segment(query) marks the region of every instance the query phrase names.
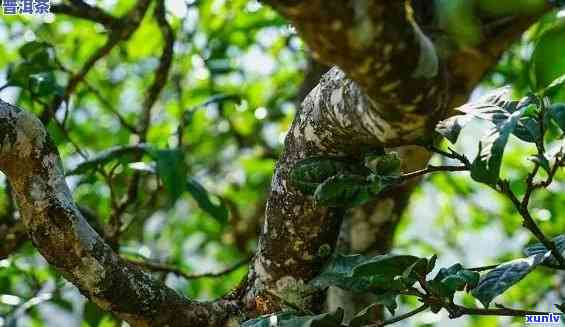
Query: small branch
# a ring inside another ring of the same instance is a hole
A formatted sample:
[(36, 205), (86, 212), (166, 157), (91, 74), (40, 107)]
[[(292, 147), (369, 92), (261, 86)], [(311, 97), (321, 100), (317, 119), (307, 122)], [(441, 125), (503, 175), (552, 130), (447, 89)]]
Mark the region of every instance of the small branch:
[(495, 264), (493, 265), (485, 266), (469, 268), (466, 268), (466, 270), (474, 271), (476, 272), (480, 272), (490, 270), (497, 268), (500, 264)]
[(87, 20), (104, 25), (107, 29), (111, 29), (116, 27), (121, 21), (117, 18), (108, 13), (102, 9), (98, 7), (90, 5), (81, 0), (73, 0), (71, 4), (64, 4), (64, 3), (53, 5), (51, 9), (53, 13), (66, 15)]
[(141, 142), (145, 142), (146, 135), (150, 126), (151, 118), (151, 111), (159, 96), (167, 83), (170, 69), (172, 65), (174, 50), (175, 35), (173, 30), (166, 18), (165, 7), (164, 1), (158, 1), (155, 11), (155, 17), (160, 29), (165, 44), (159, 61), (159, 65), (155, 73), (154, 81), (147, 92), (143, 104), (143, 109), (139, 132)]
[[(164, 1), (159, 1), (155, 9), (155, 16), (165, 43), (155, 75), (154, 80), (149, 89), (143, 103), (143, 109), (138, 131), (139, 139), (139, 143), (145, 143), (147, 139), (147, 134), (150, 127), (152, 110), (159, 96), (167, 83), (174, 53), (174, 47), (175, 37), (173, 29), (166, 19), (165, 6)], [(141, 180), (141, 173), (135, 172), (131, 179), (128, 187), (127, 196), (124, 200), (112, 214), (109, 223), (113, 243), (116, 247), (118, 245), (122, 229), (122, 215), (132, 203), (136, 202), (138, 195), (138, 191)]]
[(434, 153), (439, 154), (445, 157), (456, 160), (460, 162), (466, 167), (469, 171), (471, 167), (471, 164), (468, 158), (464, 155), (458, 153), (454, 150), (451, 148), (449, 148), (449, 152), (440, 149), (432, 145), (430, 145), (429, 147), (428, 145), (428, 150)]
[(500, 188), (500, 192), (508, 197), (514, 205), (517, 210), (521, 215), (523, 219), (523, 226), (529, 230), (546, 248), (551, 251), (553, 255), (559, 263), (561, 267), (565, 267), (565, 259), (559, 251), (556, 246), (555, 242), (547, 237), (539, 227), (529, 212), (527, 208), (527, 202), (521, 202), (514, 193), (511, 189), (507, 181), (500, 181), (498, 184)]
[(369, 325), (369, 327), (379, 327), (393, 324), (397, 322), (401, 321), (416, 315), (428, 309), (430, 305), (426, 304), (422, 305), (416, 309), (407, 313), (403, 314), (385, 321), (381, 323), (377, 323), (372, 325)]
[(62, 96), (57, 96), (48, 107), (46, 107), (40, 115), (40, 120), (45, 124), (54, 116), (61, 104), (69, 99), (71, 95), (98, 61), (108, 55), (117, 44), (130, 38), (134, 31), (138, 28), (141, 21), (150, 4), (150, 0), (143, 0), (138, 2), (135, 7), (128, 12), (124, 18), (120, 18), (121, 23), (117, 25), (113, 25), (106, 43), (95, 52), (90, 57), (80, 70), (70, 78)]
[(109, 149), (90, 159), (84, 161), (77, 165), (74, 169), (70, 170), (66, 173), (66, 176), (70, 176), (79, 174), (85, 169), (89, 167), (93, 167), (94, 168), (111, 160), (118, 157), (129, 154), (142, 154), (147, 152), (151, 147), (147, 144), (136, 144), (134, 145), (118, 146)]
[(158, 272), (171, 273), (178, 276), (188, 280), (206, 278), (216, 278), (224, 276), (231, 273), (248, 264), (251, 258), (249, 257), (225, 269), (217, 272), (201, 273), (202, 274), (189, 273), (184, 271), (180, 268), (173, 266), (144, 260), (126, 259), (125, 260), (142, 268), (154, 272)]
[(464, 307), (459, 305), (454, 304), (447, 308), (450, 313), (450, 318), (454, 319), (464, 315), (492, 316), (516, 316), (537, 315), (541, 315), (550, 314), (550, 312), (543, 312), (527, 310), (523, 310), (507, 308), (503, 307), (495, 309), (473, 308)]
[(429, 165), (429, 166), (423, 169), (408, 173), (401, 175), (402, 180), (403, 179), (407, 179), (417, 177), (431, 173), (436, 172), (448, 172), (463, 171), (467, 171), (470, 169), (466, 166), (439, 166)]

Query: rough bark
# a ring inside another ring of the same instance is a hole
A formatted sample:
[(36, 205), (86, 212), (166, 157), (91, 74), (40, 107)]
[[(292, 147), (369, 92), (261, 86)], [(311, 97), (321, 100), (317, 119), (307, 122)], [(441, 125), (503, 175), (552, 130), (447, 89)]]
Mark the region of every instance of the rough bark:
[[(361, 160), (362, 154), (375, 147), (417, 144), (429, 139), (433, 126), (447, 111), (449, 104), (462, 100), (504, 50), (532, 21), (533, 17), (519, 18), (501, 26), (474, 51), (454, 51), (441, 58), (441, 68), (437, 75), (428, 79), (414, 78), (415, 54), (419, 53), (419, 45), (413, 28), (407, 20), (403, 1), (325, 1), (271, 0), (272, 5), (291, 20), (320, 60), (342, 67), (331, 69), (305, 100), (294, 121), (285, 142), (285, 150), (277, 165), (266, 210), (266, 218), (258, 249), (250, 270), (247, 287), (242, 292), (247, 316), (276, 311), (282, 307), (281, 297), (296, 304), (316, 308), (322, 297), (307, 297), (307, 282), (317, 274), (328, 258), (321, 255), (320, 248), (335, 247), (344, 210), (315, 207), (312, 199), (295, 189), (289, 181), (289, 171), (297, 160), (315, 155), (344, 155)], [(34, 244), (46, 259), (95, 303), (135, 326), (223, 326), (228, 318), (240, 314), (236, 300), (222, 300), (212, 303), (199, 303), (188, 300), (120, 258), (88, 224), (74, 203), (65, 181), (57, 150), (41, 124), (34, 116), (0, 101), (0, 170), (7, 176), (19, 206), (23, 221)], [(424, 23), (429, 15), (423, 11), (415, 13)]]
[[(475, 49), (451, 52), (442, 57), (438, 74), (428, 79), (413, 77), (419, 45), (414, 29), (407, 20), (403, 1), (325, 1), (271, 0), (270, 4), (292, 21), (319, 61), (338, 65), (341, 69), (334, 68), (325, 75), (318, 86), (309, 94), (297, 115), (285, 141), (285, 150), (277, 165), (267, 206), (265, 223), (254, 262), (249, 273), (245, 299), (247, 309), (259, 314), (272, 312), (281, 308), (281, 298), (296, 304), (316, 308), (320, 303), (320, 297), (312, 297), (306, 283), (318, 273), (327, 259), (319, 256), (319, 248), (328, 246), (334, 249), (344, 210), (315, 207), (312, 199), (294, 188), (289, 179), (289, 171), (297, 160), (316, 155), (343, 155), (359, 159), (368, 150), (375, 147), (421, 144), (430, 142), (434, 124), (446, 115), (450, 104), (460, 103), (498, 58), (510, 43), (514, 41), (535, 18), (531, 17), (516, 18), (499, 28)], [(414, 7), (422, 10), (415, 15), (428, 24), (431, 4)]]
[(136, 266), (123, 261), (88, 224), (74, 203), (70, 192), (66, 184), (58, 152), (42, 124), (35, 116), (0, 100), (0, 170), (7, 176), (18, 204), (22, 219), (33, 243), (49, 263), (59, 270), (62, 275), (80, 289), (83, 294), (103, 309), (112, 312), (133, 326), (222, 326), (227, 318), (238, 312), (235, 302), (225, 300), (212, 303), (199, 303), (190, 301), (151, 277)]

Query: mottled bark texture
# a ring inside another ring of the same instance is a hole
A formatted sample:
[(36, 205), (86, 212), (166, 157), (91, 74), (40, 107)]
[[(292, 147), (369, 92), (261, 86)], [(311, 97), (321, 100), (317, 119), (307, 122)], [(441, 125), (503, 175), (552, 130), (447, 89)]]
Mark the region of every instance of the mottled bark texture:
[[(439, 73), (427, 79), (414, 77), (421, 46), (413, 22), (407, 19), (404, 1), (394, 0), (380, 1), (360, 0), (342, 1), (312, 0), (269, 0), (271, 4), (292, 22), (320, 61), (341, 67), (331, 69), (305, 100), (294, 121), (285, 141), (285, 150), (277, 165), (266, 210), (266, 217), (256, 256), (251, 266), (246, 287), (239, 293), (245, 305), (243, 314), (249, 316), (276, 311), (282, 307), (285, 300), (295, 304), (316, 309), (321, 305), (321, 296), (311, 296), (307, 286), (310, 279), (317, 275), (327, 259), (327, 248), (334, 249), (344, 210), (315, 207), (312, 199), (294, 188), (289, 180), (289, 171), (297, 160), (315, 155), (344, 155), (360, 160), (365, 152), (375, 147), (411, 145), (429, 140), (435, 122), (445, 115), (452, 104), (462, 101), (487, 70), (494, 64), (501, 53), (535, 17), (510, 19), (485, 32), (485, 42), (473, 49), (442, 51)], [(87, 296), (102, 308), (114, 313), (134, 326), (225, 326), (228, 317), (240, 317), (236, 300), (222, 300), (212, 303), (198, 303), (190, 301), (121, 259), (87, 223), (75, 205), (65, 181), (57, 150), (40, 122), (32, 115), (0, 101), (0, 170), (6, 174), (18, 204), (22, 219), (34, 244), (46, 259)], [(429, 26), (433, 19), (432, 2), (427, 0), (414, 1), (415, 17), (422, 26)], [(385, 194), (377, 205), (379, 215), (393, 217), (403, 196), (395, 197), (392, 204)], [(389, 244), (389, 234), (377, 235), (384, 245)], [(412, 159), (423, 164), (428, 159)]]
[(0, 169), (7, 177), (17, 202), (24, 223), (33, 243), (50, 264), (54, 266), (64, 277), (78, 287), (82, 293), (103, 309), (110, 311), (133, 326), (223, 326), (227, 318), (237, 313), (237, 306), (231, 301), (218, 301), (214, 303), (199, 303), (190, 301), (151, 277), (137, 267), (123, 261), (87, 223), (73, 201), (72, 196), (65, 182), (59, 155), (52, 141), (39, 120), (29, 113), (0, 101)]
[[(411, 145), (429, 142), (436, 122), (446, 116), (449, 108), (464, 101), (483, 75), (494, 65), (501, 54), (525, 29), (536, 17), (518, 17), (485, 32), (485, 41), (473, 49), (452, 49), (442, 52), (438, 73), (430, 78), (414, 78), (421, 47), (413, 24), (407, 20), (405, 1), (377, 1), (269, 0), (270, 4), (291, 20), (318, 60), (339, 66), (330, 70), (304, 101), (286, 138), (284, 152), (277, 165), (267, 206), (265, 222), (256, 257), (249, 273), (245, 299), (248, 310), (258, 313), (268, 313), (280, 309), (284, 300), (316, 309), (320, 304), (321, 297), (313, 296), (306, 285), (310, 279), (317, 275), (327, 259), (320, 256), (322, 246), (334, 249), (344, 210), (316, 207), (311, 199), (294, 188), (289, 179), (289, 172), (296, 161), (314, 155), (344, 155), (359, 159), (367, 151), (374, 147)], [(433, 4), (429, 1), (412, 1), (415, 17), (422, 26), (433, 24)], [(397, 195), (391, 204), (385, 195), (382, 202), (377, 199), (377, 204), (398, 209), (406, 197)], [(382, 244), (390, 244), (390, 235), (378, 234), (374, 237), (383, 237)], [(393, 226), (391, 215), (385, 221), (384, 226)], [(426, 158), (415, 163), (423, 165), (427, 162)]]

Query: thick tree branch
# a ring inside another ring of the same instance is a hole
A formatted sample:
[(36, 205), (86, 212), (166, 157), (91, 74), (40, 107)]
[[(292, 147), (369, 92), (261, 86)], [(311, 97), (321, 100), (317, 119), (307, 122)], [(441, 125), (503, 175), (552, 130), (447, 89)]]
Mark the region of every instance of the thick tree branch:
[[(265, 222), (256, 257), (250, 271), (245, 299), (247, 306), (258, 313), (270, 313), (285, 305), (268, 294), (272, 292), (302, 299), (300, 305), (317, 307), (319, 298), (308, 297), (307, 282), (319, 272), (327, 258), (320, 256), (322, 246), (334, 248), (344, 210), (337, 208), (316, 208), (311, 198), (294, 188), (289, 177), (289, 172), (298, 160), (317, 155), (338, 155), (360, 160), (364, 153), (375, 147), (430, 143), (434, 123), (445, 116), (448, 108), (465, 100), (476, 83), (491, 68), (510, 42), (516, 39), (533, 18), (528, 17), (525, 24), (504, 26), (480, 45), (489, 55), (482, 57), (464, 55), (462, 51), (453, 51), (442, 58), (437, 76), (427, 79), (413, 77), (416, 66), (415, 54), (421, 53), (413, 23), (406, 16), (404, 1), (330, 1), (270, 0), (270, 4), (291, 20), (319, 60), (340, 66), (329, 71), (304, 101), (286, 138), (284, 152), (277, 165), (267, 206)], [(444, 69), (456, 64), (467, 67), (454, 72)]]
[(199, 303), (188, 300), (154, 279), (135, 266), (126, 262), (118, 256), (90, 226), (74, 203), (64, 179), (64, 175), (58, 152), (40, 121), (30, 114), (6, 103), (0, 101), (0, 170), (7, 176), (18, 204), (23, 221), (34, 244), (45, 258), (52, 265), (67, 279), (77, 286), (82, 293), (103, 309), (112, 312), (133, 326), (222, 326), (226, 320), (237, 311), (236, 303), (229, 301), (218, 301), (214, 303)]

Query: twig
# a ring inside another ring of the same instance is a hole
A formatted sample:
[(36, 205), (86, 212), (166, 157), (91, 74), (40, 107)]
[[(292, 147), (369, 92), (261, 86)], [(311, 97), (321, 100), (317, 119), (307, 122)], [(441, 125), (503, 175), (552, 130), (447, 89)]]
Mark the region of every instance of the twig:
[(146, 260), (124, 259), (127, 261), (140, 267), (150, 271), (157, 272), (171, 273), (178, 276), (182, 277), (188, 280), (204, 278), (217, 278), (231, 273), (248, 264), (251, 258), (249, 257), (221, 271), (215, 272), (204, 273), (198, 274), (185, 272), (181, 268), (165, 264), (160, 263), (152, 262)]
[(164, 1), (158, 1), (155, 11), (155, 17), (158, 24), (165, 43), (161, 56), (159, 60), (159, 65), (155, 73), (154, 80), (148, 91), (143, 103), (143, 110), (139, 133), (141, 142), (145, 142), (146, 136), (151, 120), (151, 111), (167, 82), (171, 66), (174, 53), (174, 49), (175, 35), (173, 30), (166, 18), (165, 7)]
[(465, 315), (493, 316), (516, 316), (537, 315), (541, 315), (550, 314), (550, 312), (543, 312), (528, 310), (523, 310), (507, 308), (503, 307), (495, 309), (475, 308), (470, 308), (454, 304), (452, 304), (449, 308), (445, 308), (450, 312), (450, 318), (453, 319)]
[(137, 2), (136, 6), (128, 12), (124, 18), (120, 18), (120, 24), (114, 25), (105, 44), (92, 55), (77, 73), (72, 76), (69, 80), (62, 96), (57, 96), (52, 102), (40, 115), (40, 120), (45, 124), (49, 121), (50, 117), (55, 116), (56, 112), (62, 103), (68, 100), (77, 87), (84, 79), (88, 73), (98, 61), (110, 53), (110, 52), (117, 44), (130, 38), (133, 33), (139, 26), (143, 17), (149, 6), (151, 0), (142, 0)]
[(479, 272), (490, 270), (497, 268), (500, 264), (495, 264), (493, 265), (483, 266), (479, 267), (467, 268), (465, 269), (468, 270), (472, 271)]
[(62, 4), (53, 5), (51, 9), (53, 13), (58, 14), (62, 14), (87, 20), (101, 24), (105, 26), (106, 28), (111, 29), (120, 23), (120, 20), (98, 7), (92, 6), (86, 3), (81, 0), (73, 0), (71, 5), (62, 3)]
[(532, 233), (547, 249), (551, 251), (553, 255), (559, 263), (561, 267), (565, 267), (565, 259), (559, 251), (556, 246), (555, 242), (547, 237), (539, 227), (529, 212), (527, 208), (527, 202), (521, 202), (514, 193), (511, 189), (507, 181), (500, 181), (498, 184), (500, 188), (500, 192), (506, 195), (511, 201), (514, 205), (517, 210), (521, 215), (523, 219), (523, 226), (532, 232)]
[(464, 155), (458, 153), (454, 150), (450, 148), (449, 147), (449, 152), (447, 152), (436, 147), (432, 145), (430, 145), (429, 147), (428, 145), (428, 150), (434, 153), (439, 154), (448, 158), (460, 161), (463, 165), (464, 165), (469, 169), (471, 168), (471, 164), (468, 158)]
[(435, 172), (444, 172), (449, 171), (447, 172), (463, 171), (467, 171), (470, 169), (466, 166), (440, 166), (428, 165), (426, 168), (408, 173), (401, 175), (402, 180), (403, 179), (407, 179), (416, 177), (424, 175)]
[(426, 304), (424, 304), (414, 310), (409, 312), (395, 317), (384, 321), (384, 322), (369, 325), (369, 327), (379, 327), (393, 324), (397, 322), (401, 321), (416, 315), (428, 309), (430, 305)]
[[(164, 47), (155, 76), (154, 80), (148, 91), (143, 103), (143, 111), (138, 132), (139, 138), (139, 143), (145, 143), (150, 126), (152, 109), (165, 86), (167, 82), (173, 58), (175, 37), (171, 26), (166, 19), (165, 6), (164, 1), (158, 1), (155, 11), (156, 19), (165, 42)], [(122, 229), (122, 215), (129, 206), (137, 200), (139, 186), (141, 179), (141, 174), (136, 171), (133, 175), (129, 184), (126, 198), (112, 214), (109, 224), (112, 235), (113, 243), (118, 244)]]

